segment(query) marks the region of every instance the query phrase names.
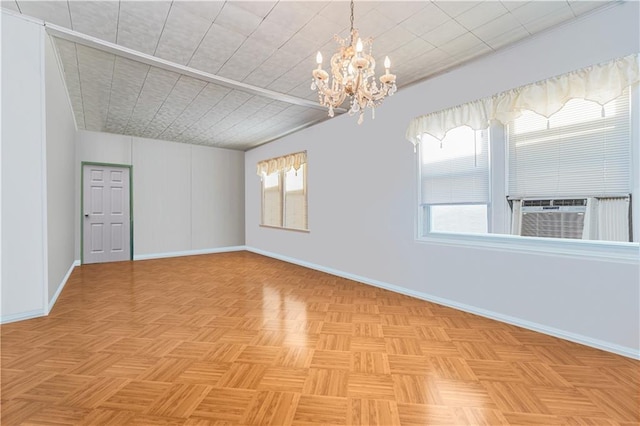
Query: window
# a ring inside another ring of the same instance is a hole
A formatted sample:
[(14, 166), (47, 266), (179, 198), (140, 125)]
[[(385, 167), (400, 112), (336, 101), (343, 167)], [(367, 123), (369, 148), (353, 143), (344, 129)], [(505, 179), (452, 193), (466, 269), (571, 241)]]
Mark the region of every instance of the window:
[[(522, 111), (521, 115), (503, 125), (496, 120), (490, 129), (500, 127), (500, 131), (478, 130), (463, 126), (449, 130), (441, 141), (426, 133), (420, 139), (420, 209), (421, 237), (436, 233), (458, 233), (475, 234), (500, 233), (499, 229), (505, 229), (513, 235), (527, 237), (632, 242), (631, 197), (634, 191), (632, 173), (631, 91), (627, 89), (623, 94), (604, 105), (581, 99), (573, 99), (548, 118), (529, 110)], [(501, 212), (494, 206), (500, 201), (509, 211)], [(503, 155), (490, 155), (493, 150), (503, 150)]]
[(424, 232), (488, 233), (489, 176), (488, 130), (475, 131), (465, 125), (449, 131), (442, 141), (425, 134), (420, 144), (421, 170), (421, 197), (423, 228)]
[(419, 145), (418, 236), (438, 243), (530, 252), (540, 252), (637, 262), (637, 251), (640, 239), (640, 114), (639, 54), (635, 53), (449, 108), (413, 118), (407, 127), (406, 138), (415, 145)]
[(262, 200), (261, 225), (290, 229), (307, 230), (307, 201), (306, 178), (306, 153), (302, 152), (258, 162), (258, 174), (261, 178), (262, 194)]
[(520, 117), (507, 124), (508, 150), (508, 196), (513, 199), (522, 199), (535, 197), (558, 198), (569, 198), (629, 194), (631, 190), (630, 163), (631, 155), (630, 132), (629, 89), (624, 94), (603, 106), (593, 102), (580, 99), (569, 100), (563, 108), (548, 119), (527, 109)]
[[(631, 191), (630, 95), (628, 88), (622, 95), (603, 106), (583, 99), (572, 99), (548, 119), (531, 111), (525, 110), (521, 116), (507, 124), (508, 167), (508, 198), (519, 205), (512, 212), (512, 233), (517, 235), (555, 238), (592, 239), (614, 241), (630, 241), (630, 226), (629, 195)], [(608, 232), (612, 224), (616, 224), (614, 232)], [(585, 221), (593, 221), (585, 227)]]

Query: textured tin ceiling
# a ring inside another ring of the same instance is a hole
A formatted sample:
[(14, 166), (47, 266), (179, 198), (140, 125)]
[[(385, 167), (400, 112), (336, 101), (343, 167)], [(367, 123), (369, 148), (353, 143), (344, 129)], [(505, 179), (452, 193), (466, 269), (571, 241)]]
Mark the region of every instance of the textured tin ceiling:
[[(336, 50), (333, 34), (347, 35), (349, 24), (349, 4), (343, 1), (27, 1), (2, 1), (2, 7), (48, 22), (62, 64), (78, 127), (83, 129), (245, 150), (327, 118), (327, 112), (316, 105), (317, 95), (309, 89), (316, 51), (321, 50), (327, 58)], [(363, 36), (374, 36), (374, 57), (390, 56), (399, 87), (427, 78), (471, 59), (491, 52), (599, 7), (608, 2), (583, 1), (376, 1), (355, 3), (355, 25)]]

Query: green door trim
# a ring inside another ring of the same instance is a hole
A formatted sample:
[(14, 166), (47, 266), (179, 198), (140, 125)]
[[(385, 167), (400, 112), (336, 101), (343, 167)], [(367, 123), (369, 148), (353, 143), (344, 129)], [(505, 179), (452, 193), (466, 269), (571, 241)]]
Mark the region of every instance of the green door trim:
[(130, 207), (129, 205), (130, 213), (130, 260), (133, 260), (133, 236), (134, 232), (133, 211), (133, 180), (132, 165), (111, 163), (91, 162), (81, 161), (81, 186), (80, 190), (81, 194), (80, 207), (80, 234), (81, 238), (80, 253), (80, 260), (81, 264), (84, 264), (84, 228), (83, 224), (84, 210), (84, 166), (101, 166), (108, 167), (129, 168), (129, 189)]

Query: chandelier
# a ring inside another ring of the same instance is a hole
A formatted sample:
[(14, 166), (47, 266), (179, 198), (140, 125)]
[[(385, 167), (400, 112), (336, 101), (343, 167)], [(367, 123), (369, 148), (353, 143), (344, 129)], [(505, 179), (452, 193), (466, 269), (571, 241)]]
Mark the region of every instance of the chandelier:
[(371, 54), (372, 50), (373, 38), (362, 40), (359, 36), (358, 30), (354, 28), (354, 1), (350, 1), (350, 36), (344, 39), (334, 34), (335, 41), (340, 45), (339, 49), (332, 57), (330, 62), (332, 80), (330, 81), (328, 73), (322, 69), (322, 55), (319, 51), (316, 56), (317, 68), (312, 71), (313, 76), (311, 90), (317, 90), (320, 104), (327, 107), (329, 116), (334, 117), (334, 109), (342, 105), (346, 98), (350, 97), (349, 115), (359, 114), (358, 124), (362, 124), (364, 117), (364, 111), (367, 107), (371, 108), (373, 118), (375, 118), (375, 109), (387, 95), (392, 96), (396, 91), (396, 76), (389, 73), (390, 61), (387, 55), (384, 62), (385, 74), (379, 77), (380, 85), (375, 81), (375, 60)]

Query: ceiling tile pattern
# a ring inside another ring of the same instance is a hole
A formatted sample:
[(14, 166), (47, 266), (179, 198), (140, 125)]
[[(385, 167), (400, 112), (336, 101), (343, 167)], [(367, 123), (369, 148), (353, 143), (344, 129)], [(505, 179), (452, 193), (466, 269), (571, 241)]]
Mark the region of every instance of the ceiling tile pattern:
[[(78, 127), (84, 129), (245, 150), (327, 118), (326, 111), (305, 103), (318, 97), (309, 87), (317, 49), (327, 58), (335, 51), (334, 33), (346, 38), (349, 26), (349, 2), (340, 1), (57, 1), (2, 0), (2, 7), (144, 54), (175, 64), (171, 69), (77, 40), (54, 37)], [(381, 71), (381, 59), (388, 54), (400, 87), (424, 79), (605, 5), (610, 1), (497, 1), (368, 1), (355, 3), (355, 25), (363, 37), (374, 37), (374, 55)], [(231, 84), (219, 84), (206, 73), (278, 93), (270, 94)], [(196, 74), (181, 71), (180, 65), (196, 70)], [(284, 98), (276, 94), (283, 94), (301, 99)]]

